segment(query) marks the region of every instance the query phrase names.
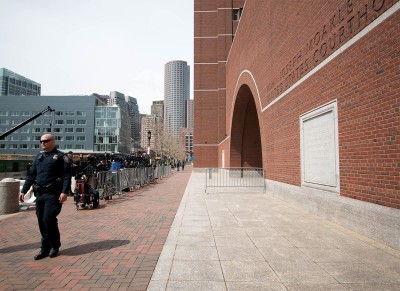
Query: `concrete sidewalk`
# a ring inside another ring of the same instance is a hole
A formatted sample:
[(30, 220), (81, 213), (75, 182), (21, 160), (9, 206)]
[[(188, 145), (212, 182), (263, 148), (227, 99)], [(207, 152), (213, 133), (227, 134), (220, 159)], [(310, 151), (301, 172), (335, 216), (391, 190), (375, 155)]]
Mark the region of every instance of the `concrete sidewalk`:
[(311, 290), (400, 290), (400, 252), (272, 197), (258, 189), (244, 188), (231, 188), (212, 190), (207, 195), (204, 191), (205, 174), (197, 172), (192, 174), (161, 255), (147, 290)]

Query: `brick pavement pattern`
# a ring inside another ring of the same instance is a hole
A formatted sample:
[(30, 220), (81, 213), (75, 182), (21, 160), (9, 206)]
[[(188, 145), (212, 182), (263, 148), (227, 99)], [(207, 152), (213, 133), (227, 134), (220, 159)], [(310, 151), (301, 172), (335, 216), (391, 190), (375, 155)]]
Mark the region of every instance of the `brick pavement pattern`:
[(69, 197), (58, 217), (62, 244), (59, 257), (47, 258), (37, 261), (33, 259), (40, 247), (40, 236), (34, 208), (0, 220), (0, 290), (146, 290), (154, 270), (190, 177), (191, 167), (187, 167), (185, 171), (174, 172), (156, 183), (133, 192), (129, 192), (108, 202), (102, 200), (98, 209), (76, 210), (73, 198)]

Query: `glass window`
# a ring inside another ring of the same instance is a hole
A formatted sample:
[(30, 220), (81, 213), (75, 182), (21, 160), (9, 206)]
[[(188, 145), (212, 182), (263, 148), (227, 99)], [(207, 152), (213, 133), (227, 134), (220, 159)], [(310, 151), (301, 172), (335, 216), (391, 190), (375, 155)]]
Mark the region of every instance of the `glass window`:
[(77, 114), (75, 115), (80, 116), (86, 116), (86, 112), (81, 111), (77, 111)]
[(63, 112), (61, 111), (56, 111), (55, 114), (57, 116), (62, 116), (63, 114)]
[(17, 149), (18, 148), (18, 144), (10, 144), (9, 147), (11, 149)]
[(36, 133), (40, 133), (41, 132), (41, 128), (33, 128), (33, 132)]
[(30, 141), (30, 137), (28, 136), (21, 136), (21, 141)]
[(76, 144), (75, 149), (84, 149), (84, 145), (77, 145)]
[(62, 136), (55, 136), (54, 138), (56, 139), (54, 140), (61, 141), (63, 140)]
[(86, 124), (86, 120), (78, 120), (77, 123), (78, 124), (82, 125)]
[(54, 128), (54, 132), (57, 133), (63, 132), (62, 131), (62, 129), (60, 128)]
[(19, 112), (17, 111), (10, 111), (10, 116), (19, 116)]
[(0, 118), (0, 125), (9, 125), (9, 120), (3, 120), (5, 119), (1, 120)]
[(72, 125), (75, 124), (75, 120), (66, 120), (66, 124), (68, 125)]
[(84, 136), (77, 136), (77, 140), (80, 141), (85, 141), (86, 139), (86, 137)]
[(74, 140), (74, 136), (66, 136), (66, 140), (69, 141), (70, 141)]
[(56, 119), (55, 124), (60, 124), (58, 125), (64, 124), (64, 120), (57, 120)]
[(76, 132), (84, 133), (82, 132), (84, 132), (84, 128), (76, 128)]
[(66, 111), (65, 114), (67, 116), (74, 116), (75, 114), (75, 112), (73, 111)]
[(22, 111), (22, 116), (30, 116), (30, 111)]
[(5, 144), (0, 144), (0, 149), (5, 149), (6, 148)]
[(26, 144), (20, 144), (20, 149), (28, 149), (28, 145)]
[(8, 111), (0, 111), (0, 116), (8, 116)]
[(73, 128), (65, 128), (65, 130), (63, 131), (68, 132), (73, 132)]
[(43, 131), (43, 133), (51, 133), (51, 128), (44, 128)]
[(39, 149), (40, 145), (39, 144), (35, 144), (31, 147), (34, 149)]

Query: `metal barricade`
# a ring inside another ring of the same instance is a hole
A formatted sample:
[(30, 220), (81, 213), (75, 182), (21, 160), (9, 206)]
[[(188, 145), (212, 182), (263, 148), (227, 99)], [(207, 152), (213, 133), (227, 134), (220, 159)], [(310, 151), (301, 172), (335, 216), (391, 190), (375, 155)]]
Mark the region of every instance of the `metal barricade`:
[(216, 188), (217, 187), (261, 187), (265, 193), (266, 187), (264, 176), (264, 170), (261, 168), (208, 168), (206, 172), (206, 187), (205, 191), (207, 192), (207, 188), (212, 187)]
[(96, 187), (99, 192), (101, 198), (122, 194), (122, 192), (127, 190), (131, 191), (135, 189), (139, 188), (147, 184), (147, 185), (167, 175), (171, 173), (171, 166), (159, 166), (161, 167), (132, 168), (128, 168), (122, 169), (118, 171), (105, 171), (97, 173), (96, 182)]

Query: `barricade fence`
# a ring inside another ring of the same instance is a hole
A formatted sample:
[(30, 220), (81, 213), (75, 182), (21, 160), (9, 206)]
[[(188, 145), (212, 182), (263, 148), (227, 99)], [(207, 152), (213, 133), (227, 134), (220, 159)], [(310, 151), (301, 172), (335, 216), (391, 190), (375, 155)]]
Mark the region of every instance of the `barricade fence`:
[(108, 171), (98, 172), (93, 182), (94, 184), (94, 188), (98, 190), (101, 198), (122, 194), (122, 191), (128, 190), (131, 191), (139, 188), (145, 185), (152, 183), (156, 180), (166, 176), (171, 173), (171, 166), (158, 166), (160, 167), (130, 168), (123, 169), (116, 171)]
[(223, 187), (261, 187), (265, 193), (266, 187), (264, 176), (264, 170), (261, 168), (208, 168), (206, 172), (206, 187), (205, 191), (207, 192), (207, 188), (214, 187), (212, 188)]

